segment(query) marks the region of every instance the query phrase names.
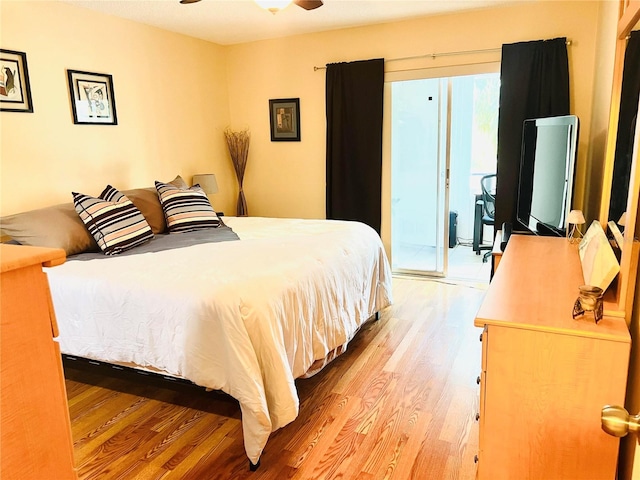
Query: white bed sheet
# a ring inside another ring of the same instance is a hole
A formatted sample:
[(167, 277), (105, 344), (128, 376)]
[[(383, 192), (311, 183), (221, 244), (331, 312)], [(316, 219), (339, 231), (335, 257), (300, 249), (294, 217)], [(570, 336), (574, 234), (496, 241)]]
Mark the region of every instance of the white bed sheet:
[(132, 363), (142, 367), (158, 369), (209, 388), (222, 390), (238, 400), (241, 408), (245, 448), (248, 458), (256, 464), (271, 432), (293, 421), (297, 417), (299, 404), (294, 379), (304, 375), (313, 363), (349, 341), (369, 317), (391, 304), (391, 272), (380, 238), (374, 230), (362, 223), (341, 221), (226, 217), (225, 221), (242, 240), (199, 245), (153, 253), (84, 261), (70, 261), (47, 271), (60, 332), (59, 341), (63, 353), (114, 363)]

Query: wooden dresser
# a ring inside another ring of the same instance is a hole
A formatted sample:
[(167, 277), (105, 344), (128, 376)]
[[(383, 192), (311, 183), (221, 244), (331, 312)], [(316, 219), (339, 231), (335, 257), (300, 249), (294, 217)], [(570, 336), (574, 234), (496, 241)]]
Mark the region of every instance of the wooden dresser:
[(581, 266), (576, 245), (569, 244), (565, 239), (513, 234), (473, 324), (483, 329), (480, 389), (478, 479), (510, 479), (615, 480), (619, 439), (608, 435), (601, 428), (601, 408), (608, 404), (624, 405), (630, 349), (630, 336), (623, 318), (605, 317), (596, 325), (592, 314), (572, 319), (572, 307), (578, 295), (578, 286), (583, 284)]
[(65, 262), (64, 250), (10, 245), (0, 245), (0, 261), (1, 265), (0, 288), (1, 297), (0, 316), (0, 476), (3, 480), (46, 479), (64, 480), (77, 478), (74, 466), (72, 440), (64, 379), (59, 347), (54, 339), (58, 334), (46, 275), (42, 270), (42, 266), (55, 266)]

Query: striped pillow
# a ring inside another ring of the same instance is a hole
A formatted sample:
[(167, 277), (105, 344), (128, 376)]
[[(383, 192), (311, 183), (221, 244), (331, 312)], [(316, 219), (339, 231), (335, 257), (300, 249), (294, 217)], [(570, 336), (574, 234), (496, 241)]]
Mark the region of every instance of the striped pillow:
[(165, 216), (168, 228), (170, 233), (178, 233), (210, 228), (215, 228), (219, 226), (221, 222), (211, 205), (205, 192), (197, 185), (187, 189), (182, 189), (170, 184), (167, 184), (156, 181), (155, 184)]
[(142, 214), (126, 196), (108, 184), (98, 198), (79, 193), (72, 192), (75, 209), (90, 233), (95, 239), (103, 253), (107, 255), (115, 255), (151, 240), (154, 236), (150, 227)]

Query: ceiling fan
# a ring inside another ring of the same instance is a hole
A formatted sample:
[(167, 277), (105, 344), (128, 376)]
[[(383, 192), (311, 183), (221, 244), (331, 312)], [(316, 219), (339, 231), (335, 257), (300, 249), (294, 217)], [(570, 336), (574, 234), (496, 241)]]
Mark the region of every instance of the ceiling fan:
[[(321, 0), (254, 0), (258, 5), (270, 11), (274, 14), (291, 3), (293, 3), (301, 7), (306, 10), (312, 10), (318, 8), (323, 5), (323, 1)], [(198, 2), (201, 0), (180, 0), (180, 4), (189, 4)]]

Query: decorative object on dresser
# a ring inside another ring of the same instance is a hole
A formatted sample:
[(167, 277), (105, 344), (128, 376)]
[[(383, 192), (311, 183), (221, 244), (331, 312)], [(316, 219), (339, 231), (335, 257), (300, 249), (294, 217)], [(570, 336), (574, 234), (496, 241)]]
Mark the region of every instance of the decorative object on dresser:
[(71, 480), (78, 478), (74, 468), (73, 446), (66, 392), (59, 345), (55, 338), (59, 333), (52, 304), (47, 277), (41, 268), (57, 266), (65, 262), (65, 250), (15, 245), (0, 245), (1, 270), (0, 363), (2, 386), (0, 393), (0, 471), (3, 479), (42, 479)]
[(117, 119), (112, 75), (99, 73), (95, 73), (73, 70), (67, 70), (74, 124), (88, 124), (117, 125)]
[(582, 266), (583, 276), (585, 284), (599, 287), (605, 292), (620, 270), (620, 265), (601, 225), (598, 221), (594, 221), (585, 234), (579, 246), (579, 254)]
[(571, 243), (578, 243), (583, 236), (579, 226), (585, 223), (585, 219), (582, 210), (571, 210), (567, 217), (567, 240)]
[(573, 318), (583, 315), (588, 311), (592, 311), (593, 312), (596, 324), (602, 319), (603, 313), (603, 290), (598, 287), (586, 285), (578, 287), (580, 293), (574, 304), (573, 313)]
[(239, 187), (239, 191), (236, 214), (238, 216), (247, 216), (248, 212), (247, 205), (243, 190), (243, 180), (248, 158), (248, 153), (250, 141), (250, 133), (248, 129), (237, 131), (233, 131), (228, 128), (224, 131), (225, 137), (230, 155), (238, 181)]
[(284, 99), (269, 99), (270, 121), (271, 141), (301, 141), (300, 126), (300, 113), (299, 98), (288, 98)]
[(24, 112), (33, 113), (33, 109), (27, 64), (26, 53), (10, 50), (0, 49), (0, 111)]

